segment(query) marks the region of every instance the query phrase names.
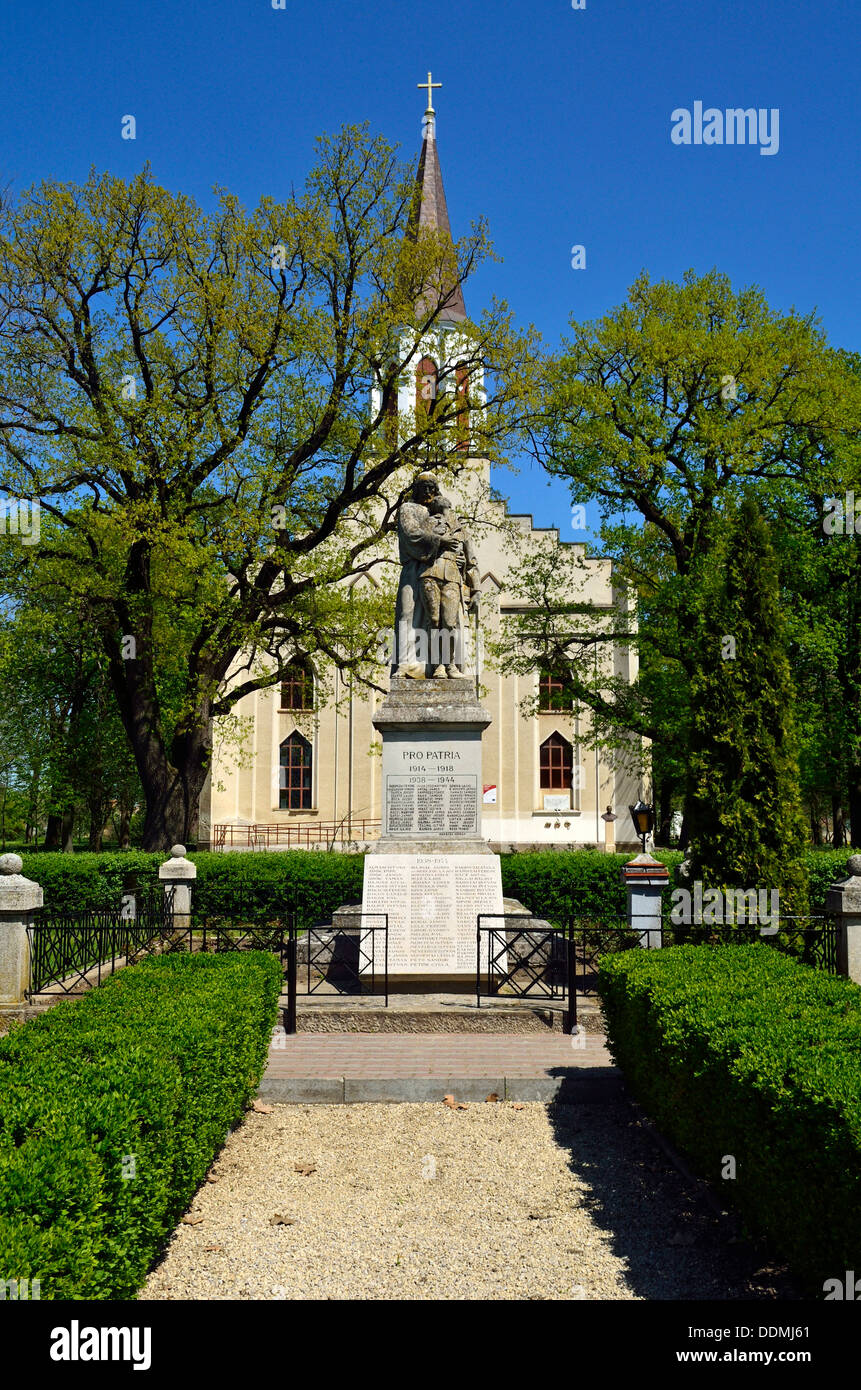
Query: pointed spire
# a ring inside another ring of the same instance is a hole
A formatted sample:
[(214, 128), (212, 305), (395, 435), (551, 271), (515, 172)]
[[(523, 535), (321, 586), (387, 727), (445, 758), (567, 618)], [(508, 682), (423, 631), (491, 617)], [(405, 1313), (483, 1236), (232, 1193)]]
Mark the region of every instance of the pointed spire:
[[(417, 171), (414, 199), (409, 221), (409, 234), (414, 238), (425, 228), (440, 232), (451, 238), (451, 229), (443, 184), (436, 139), (436, 117), (432, 102), (432, 91), (443, 84), (432, 82), (432, 76), (429, 72), (427, 82), (416, 85), (428, 90), (428, 103), (423, 122), (423, 142)], [(446, 321), (461, 322), (467, 319), (462, 287), (458, 284), (449, 297), (442, 314)]]

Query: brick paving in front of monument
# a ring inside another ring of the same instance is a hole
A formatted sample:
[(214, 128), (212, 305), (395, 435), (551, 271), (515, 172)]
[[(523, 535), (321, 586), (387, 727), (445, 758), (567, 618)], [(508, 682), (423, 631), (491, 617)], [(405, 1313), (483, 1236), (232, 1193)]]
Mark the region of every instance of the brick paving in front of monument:
[(559, 1068), (608, 1067), (613, 1066), (601, 1035), (586, 1035), (584, 1047), (579, 1037), (548, 1033), (548, 1037), (491, 1035), (411, 1034), (300, 1034), (281, 1038), (270, 1049), (266, 1076), (273, 1078), (362, 1078), (479, 1077), (497, 1075), (540, 1078)]

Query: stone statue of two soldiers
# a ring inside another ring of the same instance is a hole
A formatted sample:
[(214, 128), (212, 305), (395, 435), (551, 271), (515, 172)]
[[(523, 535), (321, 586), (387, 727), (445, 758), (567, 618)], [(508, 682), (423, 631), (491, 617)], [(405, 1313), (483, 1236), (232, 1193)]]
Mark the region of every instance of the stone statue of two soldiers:
[(393, 668), (398, 675), (421, 679), (427, 676), (457, 678), (466, 675), (467, 617), (478, 614), (480, 577), (474, 545), (432, 473), (423, 472), (414, 479), (409, 498), (400, 505), (398, 521), (399, 557), (402, 566), (396, 608), (396, 654)]

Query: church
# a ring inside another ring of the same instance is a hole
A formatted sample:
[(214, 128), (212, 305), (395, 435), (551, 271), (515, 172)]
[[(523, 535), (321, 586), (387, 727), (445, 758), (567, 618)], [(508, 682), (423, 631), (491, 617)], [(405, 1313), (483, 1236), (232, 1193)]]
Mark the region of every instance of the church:
[[(626, 601), (607, 559), (586, 556), (586, 546), (562, 539), (557, 528), (536, 528), (530, 515), (513, 514), (491, 489), (489, 461), (471, 457), (461, 441), (461, 464), (444, 488), (460, 516), (468, 517), (480, 617), (475, 627), (468, 669), (492, 722), (483, 737), (482, 833), (494, 851), (585, 847), (638, 849), (627, 808), (642, 795), (639, 742), (631, 740), (631, 756), (594, 749), (588, 741), (589, 711), (571, 701), (562, 672), (538, 669), (527, 675), (506, 670), (504, 662), (486, 657), (506, 620), (525, 610), (511, 575), (540, 553), (578, 572), (576, 600), (611, 618)], [(334, 671), (320, 672), (305, 660), (293, 664), (281, 684), (246, 696), (235, 710), (245, 732), (241, 756), (230, 754), (216, 736), (212, 766), (200, 799), (200, 847), (217, 850), (362, 849), (379, 837), (382, 818), (380, 740), (372, 721), (383, 697)], [(407, 412), (433, 393), (438, 378), (456, 373), (460, 329), (468, 315), (460, 286), (446, 304), (445, 319), (430, 342), (419, 344), (414, 380), (401, 385), (397, 410)], [(452, 235), (439, 158), (430, 73), (427, 100), (415, 193), (418, 225)], [(614, 679), (634, 680), (637, 656), (630, 644), (617, 644), (603, 658)], [(387, 652), (381, 644), (380, 686), (385, 690), (396, 640)], [(396, 541), (387, 536), (380, 541), (387, 558), (395, 559)]]

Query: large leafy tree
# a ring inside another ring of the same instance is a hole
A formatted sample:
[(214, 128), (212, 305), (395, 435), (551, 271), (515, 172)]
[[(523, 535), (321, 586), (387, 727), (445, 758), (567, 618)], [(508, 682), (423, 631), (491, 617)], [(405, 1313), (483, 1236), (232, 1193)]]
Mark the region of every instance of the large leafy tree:
[(0, 689), (4, 690), (0, 719), (0, 800), (17, 809), (18, 828), (35, 841), (41, 824), (45, 825), (45, 848), (70, 848), (86, 824), (90, 849), (99, 849), (108, 817), (114, 816), (118, 840), (128, 843), (130, 821), (142, 792), (108, 680), (107, 661), (97, 639), (91, 612), (85, 599), (73, 604), (68, 594), (59, 589), (42, 595), (39, 608), (21, 602), (8, 606), (0, 619)]
[[(504, 305), (463, 327), (460, 360), (430, 406), (393, 421), (398, 386), (415, 379), (419, 336), (437, 331), (451, 293), (490, 252), (482, 224), (458, 243), (430, 230), (415, 232), (413, 181), (385, 142), (355, 127), (320, 142), (319, 159), (302, 192), (247, 212), (227, 193), (210, 212), (157, 186), (147, 171), (130, 182), (94, 174), (84, 187), (44, 184), (4, 211), (0, 224), (0, 486), (17, 496), (36, 496), (58, 524), (49, 541), (29, 550), (17, 602), (65, 587), (74, 602), (85, 598), (146, 799), (145, 848), (196, 837), (198, 800), (211, 757), (212, 720), (229, 715), (243, 695), (275, 683), (297, 652), (367, 673), (387, 607), (384, 588), (358, 582), (379, 566), (379, 532), (390, 527), (406, 465), (463, 461), (464, 410), (470, 409), (471, 454), (495, 458), (517, 437), (530, 391), (532, 342), (515, 334)], [(487, 369), (483, 410), (474, 410), (479, 369)]]
[[(855, 511), (855, 499), (861, 505), (861, 459), (855, 439), (838, 443), (820, 469), (804, 478), (799, 486), (776, 493), (766, 500), (773, 540), (779, 557), (795, 686), (797, 691), (802, 780), (814, 840), (820, 841), (822, 823), (830, 816), (834, 846), (845, 845), (851, 828), (852, 844), (861, 845), (861, 507)], [(861, 379), (861, 361), (857, 354), (840, 351), (840, 361), (855, 380)]]
[[(759, 289), (734, 290), (727, 277), (714, 271), (699, 278), (690, 271), (680, 285), (639, 276), (623, 305), (595, 323), (573, 324), (573, 336), (547, 365), (545, 429), (536, 437), (536, 450), (549, 471), (569, 480), (574, 503), (598, 500), (603, 553), (613, 561), (618, 601), (601, 613), (585, 602), (573, 603), (562, 567), (536, 567), (521, 577), (522, 598), (528, 610), (510, 623), (508, 657), (525, 668), (539, 660), (568, 667), (579, 698), (596, 713), (596, 732), (626, 729), (660, 744), (662, 774), (677, 784), (689, 759), (691, 683), (715, 654), (700, 649), (697, 616), (727, 521), (740, 497), (751, 491), (767, 507), (806, 490), (817, 491), (831, 471), (835, 451), (851, 456), (860, 415), (858, 380), (829, 346), (813, 316), (772, 311)], [(596, 664), (593, 649), (618, 650), (621, 643), (636, 647), (644, 677), (631, 685), (608, 657)]]

